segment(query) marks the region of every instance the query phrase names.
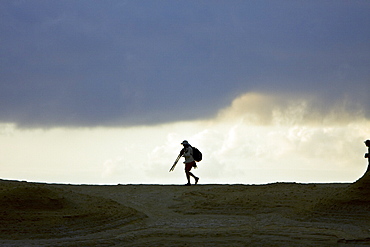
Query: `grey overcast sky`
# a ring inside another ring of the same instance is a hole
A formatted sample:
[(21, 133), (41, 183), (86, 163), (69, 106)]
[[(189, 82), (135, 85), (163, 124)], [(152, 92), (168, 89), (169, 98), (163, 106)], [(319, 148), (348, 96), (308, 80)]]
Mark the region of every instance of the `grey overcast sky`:
[(192, 120), (213, 116), (219, 109), (228, 105), (239, 95), (250, 92), (295, 95), (315, 95), (323, 108), (329, 107), (337, 101), (345, 99), (361, 107), (369, 118), (370, 111), (370, 1), (329, 0), (325, 1), (275, 0), (271, 1), (203, 0), (159, 0), (111, 1), (79, 0), (75, 1), (1, 0), (0, 5), (0, 122), (13, 123), (23, 127), (84, 126), (112, 126), (145, 125), (183, 120)]

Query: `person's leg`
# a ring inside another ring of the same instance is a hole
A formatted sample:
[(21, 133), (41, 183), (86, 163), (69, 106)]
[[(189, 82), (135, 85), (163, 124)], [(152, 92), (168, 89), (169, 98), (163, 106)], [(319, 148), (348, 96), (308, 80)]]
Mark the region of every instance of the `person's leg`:
[(189, 176), (190, 175), (188, 180), (190, 180), (190, 176), (192, 176), (195, 180), (195, 184), (197, 184), (199, 179), (199, 177), (196, 177), (193, 173), (189, 172)]
[(190, 182), (190, 176), (194, 178), (195, 180), (195, 184), (197, 184), (199, 179), (199, 178), (194, 175), (194, 174), (190, 172), (192, 168), (195, 164), (195, 162), (190, 162), (192, 163), (186, 163), (185, 165), (185, 169), (186, 177), (188, 182), (187, 185), (188, 185), (192, 184)]
[(192, 174), (188, 171), (185, 171), (187, 180), (188, 181), (187, 185), (188, 185), (192, 184), (190, 182), (190, 174)]
[(185, 185), (191, 185), (190, 180), (190, 176), (191, 172), (190, 171), (192, 168), (192, 164), (190, 163), (186, 163), (185, 166), (185, 170), (186, 176), (188, 183)]

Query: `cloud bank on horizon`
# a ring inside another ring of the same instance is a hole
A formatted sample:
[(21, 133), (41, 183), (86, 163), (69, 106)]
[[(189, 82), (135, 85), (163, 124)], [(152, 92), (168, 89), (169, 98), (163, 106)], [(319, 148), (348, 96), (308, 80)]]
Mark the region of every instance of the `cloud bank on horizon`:
[(300, 97), (294, 100), (281, 96), (252, 93), (247, 93), (235, 99), (231, 105), (223, 109), (213, 118), (192, 121), (176, 122), (161, 125), (114, 128), (110, 127), (86, 128), (19, 129), (15, 125), (5, 124), (0, 127), (0, 163), (2, 167), (2, 176), (8, 178), (50, 182), (104, 184), (151, 184), (155, 183), (166, 184), (178, 184), (185, 180), (181, 162), (173, 173), (167, 173), (181, 147), (180, 142), (187, 138), (193, 145), (201, 149), (205, 158), (199, 165), (200, 169), (195, 171), (202, 179), (202, 183), (232, 183), (255, 184), (278, 182), (352, 182), (358, 179), (366, 169), (366, 161), (362, 156), (366, 150), (362, 140), (370, 134), (370, 120), (364, 117), (363, 111), (347, 111), (346, 103), (340, 103), (330, 112), (323, 112), (315, 108), (316, 101), (312, 98), (304, 99)]
[(370, 116), (369, 84), (370, 46), (370, 4), (365, 1), (161, 1), (0, 1), (1, 20), (0, 59), (0, 122), (14, 123), (22, 127), (42, 127), (65, 126), (74, 127), (147, 125), (177, 121), (209, 118), (225, 107), (236, 97), (246, 92), (283, 93), (290, 97), (294, 95), (313, 95), (321, 100), (323, 108), (329, 108), (344, 98), (362, 106), (366, 117)]

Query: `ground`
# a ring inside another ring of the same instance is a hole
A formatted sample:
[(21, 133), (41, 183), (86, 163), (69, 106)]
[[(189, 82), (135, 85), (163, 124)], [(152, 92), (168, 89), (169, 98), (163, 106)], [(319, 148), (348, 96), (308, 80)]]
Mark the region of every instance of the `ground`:
[(334, 246), (363, 246), (370, 245), (370, 176), (366, 175), (354, 184), (314, 184), (278, 183), (263, 185), (201, 185), (193, 186), (159, 185), (112, 185), (108, 186), (48, 184), (0, 180), (0, 246), (7, 246)]

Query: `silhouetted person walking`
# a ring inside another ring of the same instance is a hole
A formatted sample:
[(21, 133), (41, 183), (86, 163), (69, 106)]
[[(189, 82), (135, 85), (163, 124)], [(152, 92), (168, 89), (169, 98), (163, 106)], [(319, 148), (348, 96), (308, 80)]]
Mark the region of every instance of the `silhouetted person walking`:
[(370, 140), (367, 140), (364, 142), (365, 144), (368, 148), (368, 152), (366, 153), (365, 154), (365, 158), (369, 159), (368, 160), (368, 165), (366, 173), (370, 171)]
[(194, 178), (195, 180), (195, 184), (197, 184), (199, 180), (199, 178), (194, 175), (194, 174), (190, 172), (193, 167), (196, 168), (196, 163), (193, 157), (193, 151), (192, 146), (187, 142), (189, 141), (184, 140), (181, 144), (185, 147), (181, 150), (180, 155), (182, 152), (182, 155), (185, 159), (184, 163), (185, 165), (185, 169), (186, 177), (188, 182), (186, 185), (190, 186), (191, 185), (190, 180), (190, 176)]

